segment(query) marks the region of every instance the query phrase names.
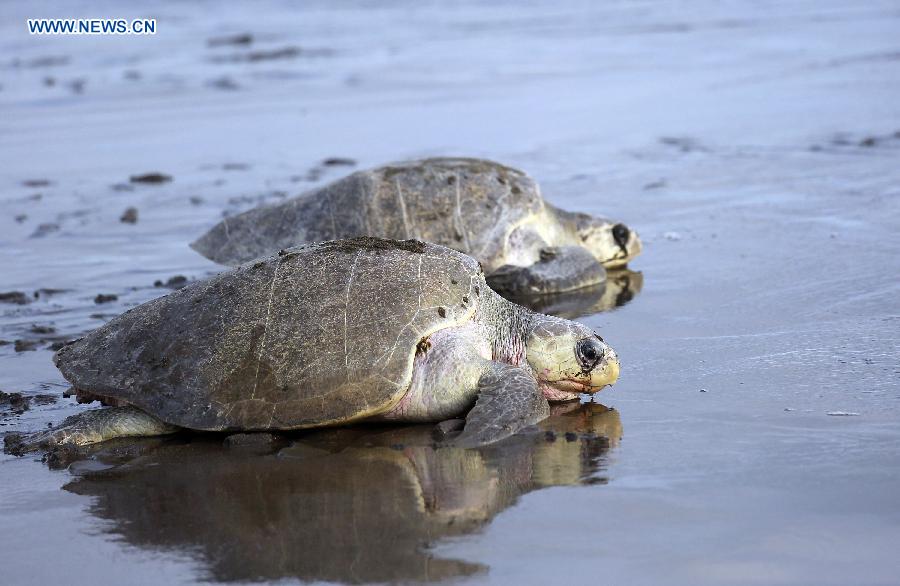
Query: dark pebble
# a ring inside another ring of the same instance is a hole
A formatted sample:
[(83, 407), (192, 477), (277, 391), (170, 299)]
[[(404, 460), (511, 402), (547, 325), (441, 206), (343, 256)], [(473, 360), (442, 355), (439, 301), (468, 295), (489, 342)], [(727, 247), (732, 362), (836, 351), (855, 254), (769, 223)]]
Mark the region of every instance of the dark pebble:
[(24, 340), (20, 339), (14, 341), (14, 350), (17, 352), (21, 352), (30, 351), (34, 350), (38, 343), (38, 341), (32, 340)]
[(354, 159), (338, 157), (331, 157), (323, 160), (322, 163), (325, 166), (354, 166), (358, 163)]
[(577, 440), (578, 438), (577, 434), (573, 432), (566, 432), (564, 436), (567, 442), (573, 442)]
[(133, 224), (137, 223), (138, 219), (138, 210), (134, 207), (128, 207), (123, 213), (120, 218), (120, 222)]
[(52, 334), (56, 332), (56, 328), (52, 326), (38, 325), (35, 324), (31, 326), (30, 331), (37, 334)]
[(132, 175), (130, 178), (130, 182), (134, 183), (149, 184), (160, 184), (172, 181), (172, 176), (157, 172), (148, 173), (139, 175)]
[(177, 290), (183, 288), (188, 284), (188, 278), (182, 275), (177, 275), (170, 278), (165, 282), (158, 280), (154, 282), (154, 287), (164, 287), (173, 289)]
[(249, 33), (242, 33), (244, 34), (230, 35), (211, 38), (207, 40), (207, 46), (211, 47), (226, 46), (231, 46), (250, 45), (253, 41), (253, 36)]
[(545, 441), (547, 442), (551, 442), (551, 443), (556, 441), (557, 437), (556, 433), (553, 431), (546, 431), (544, 437)]
[(94, 299), (95, 304), (100, 304), (115, 301), (118, 299), (118, 296), (114, 294), (98, 294)]

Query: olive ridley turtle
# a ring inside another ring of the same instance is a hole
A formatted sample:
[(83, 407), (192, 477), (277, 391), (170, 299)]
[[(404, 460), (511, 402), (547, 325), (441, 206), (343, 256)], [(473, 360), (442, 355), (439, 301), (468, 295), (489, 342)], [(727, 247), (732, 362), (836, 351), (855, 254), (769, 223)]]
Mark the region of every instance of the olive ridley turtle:
[(73, 415), (56, 428), (20, 439), (19, 451), (65, 443), (84, 445), (116, 437), (163, 434), (180, 428), (215, 431), (295, 430), (372, 419), (421, 422), (446, 420), (468, 413), (463, 430), (452, 442), (463, 447), (495, 442), (549, 416), (549, 400), (570, 400), (615, 382), (620, 368), (616, 352), (586, 326), (565, 319), (534, 313), (499, 296), (488, 287), (476, 260), (439, 245), (364, 237), (298, 247), (239, 267), (131, 309), (90, 334), (59, 349), (53, 360), (78, 394), (118, 406)]
[(558, 209), (544, 200), (536, 182), (523, 172), (488, 160), (462, 158), (430, 158), (359, 171), (323, 187), (275, 205), (259, 207), (223, 220), (190, 246), (208, 258), (224, 265), (236, 265), (299, 244), (360, 236), (403, 239), (412, 238), (439, 244), (471, 255), (482, 264), (490, 285), (501, 294), (540, 294), (568, 291), (604, 282), (606, 269), (624, 266), (642, 250), (639, 236), (624, 224), (609, 219)]

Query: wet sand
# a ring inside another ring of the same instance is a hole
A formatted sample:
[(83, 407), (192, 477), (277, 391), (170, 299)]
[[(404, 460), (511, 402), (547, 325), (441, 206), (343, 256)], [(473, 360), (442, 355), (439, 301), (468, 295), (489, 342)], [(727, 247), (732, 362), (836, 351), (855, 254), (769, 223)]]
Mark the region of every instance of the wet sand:
[(641, 232), (646, 250), (630, 268), (641, 273), (641, 291), (619, 308), (581, 318), (611, 341), (623, 360), (621, 381), (596, 397), (607, 408), (586, 407), (618, 422), (573, 430), (563, 414), (512, 445), (486, 453), (436, 455), (413, 430), (360, 429), (293, 438), (297, 444), (238, 453), (213, 439), (187, 437), (115, 447), (69, 469), (53, 469), (33, 458), (0, 457), (0, 558), (10, 584), (300, 580), (362, 582), (456, 577), (476, 583), (600, 582), (639, 584), (891, 584), (900, 572), (900, 281), (900, 14), (890, 1), (850, 7), (836, 2), (771, 3), (752, 9), (704, 2), (689, 12), (679, 3), (456, 6), (447, 10), (410, 4), (290, 7), (272, 1), (251, 14), (209, 3), (159, 3), (152, 9), (160, 32), (154, 37), (28, 37), (25, 18), (69, 16), (139, 16), (112, 2), (73, 6), (66, 15), (26, 3), (5, 6), (0, 35), (0, 292), (22, 292), (0, 304), (0, 391), (47, 399), (0, 401), (0, 430), (36, 430), (87, 407), (61, 397), (66, 385), (50, 362), (53, 344), (91, 329), (134, 305), (166, 293), (171, 277), (201, 278), (222, 269), (193, 252), (187, 244), (228, 213), (288, 197), (362, 167), (429, 155), (484, 156), (523, 168), (539, 181), (549, 202), (621, 219)]

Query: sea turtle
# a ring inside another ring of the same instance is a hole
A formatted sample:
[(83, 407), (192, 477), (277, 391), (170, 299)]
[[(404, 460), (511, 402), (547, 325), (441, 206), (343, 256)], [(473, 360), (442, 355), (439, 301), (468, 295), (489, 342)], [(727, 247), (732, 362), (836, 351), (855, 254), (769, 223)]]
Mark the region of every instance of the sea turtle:
[(115, 407), (82, 413), (45, 432), (6, 442), (12, 452), (64, 443), (85, 445), (114, 437), (156, 435), (184, 428), (196, 430), (293, 430), (371, 419), (398, 421), (441, 421), (468, 413), (463, 431), (450, 441), (460, 446), (492, 443), (548, 416), (548, 400), (567, 400), (596, 391), (618, 379), (619, 361), (613, 349), (583, 324), (535, 313), (504, 299), (488, 288), (478, 263), (470, 257), (444, 247), (413, 240), (399, 241), (363, 237), (292, 248), (226, 272), (129, 310), (88, 335), (59, 349), (53, 360), (82, 399), (98, 399)]
[(259, 207), (223, 220), (190, 246), (208, 258), (221, 264), (236, 265), (299, 244), (366, 235), (385, 238), (413, 238), (438, 244), (469, 254), (482, 263), (490, 285), (500, 293), (537, 294), (569, 291), (604, 281), (606, 268), (622, 267), (642, 250), (639, 236), (624, 224), (604, 218), (561, 210), (544, 201), (537, 183), (524, 172), (487, 160), (460, 158), (430, 158), (359, 171), (323, 187), (275, 205)]

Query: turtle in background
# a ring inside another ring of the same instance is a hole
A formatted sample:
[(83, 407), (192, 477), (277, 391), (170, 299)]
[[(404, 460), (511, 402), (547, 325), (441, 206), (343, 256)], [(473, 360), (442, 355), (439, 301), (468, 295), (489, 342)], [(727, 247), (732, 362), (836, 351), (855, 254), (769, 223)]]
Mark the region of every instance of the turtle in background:
[(63, 444), (86, 445), (117, 437), (161, 435), (183, 429), (214, 431), (294, 430), (369, 420), (416, 422), (443, 421), (467, 415), (461, 433), (447, 440), (460, 447), (493, 443), (549, 416), (549, 402), (576, 399), (583, 393), (594, 393), (617, 379), (620, 367), (615, 351), (586, 326), (564, 319), (535, 313), (504, 299), (488, 288), (478, 262), (468, 256), (438, 245), (362, 237), (294, 248), (239, 267), (131, 309), (90, 334), (59, 349), (53, 360), (78, 396), (116, 406), (71, 416), (59, 426), (27, 437), (6, 436), (7, 450), (16, 453)]
[(604, 282), (607, 269), (623, 267), (642, 250), (639, 236), (622, 222), (563, 210), (545, 202), (535, 181), (524, 172), (487, 160), (463, 158), (430, 158), (359, 171), (332, 183), (275, 205), (259, 207), (223, 220), (190, 246), (216, 263), (234, 266), (300, 244), (361, 236), (429, 241), (466, 253), (481, 262), (489, 284), (501, 294), (540, 294), (565, 292)]

